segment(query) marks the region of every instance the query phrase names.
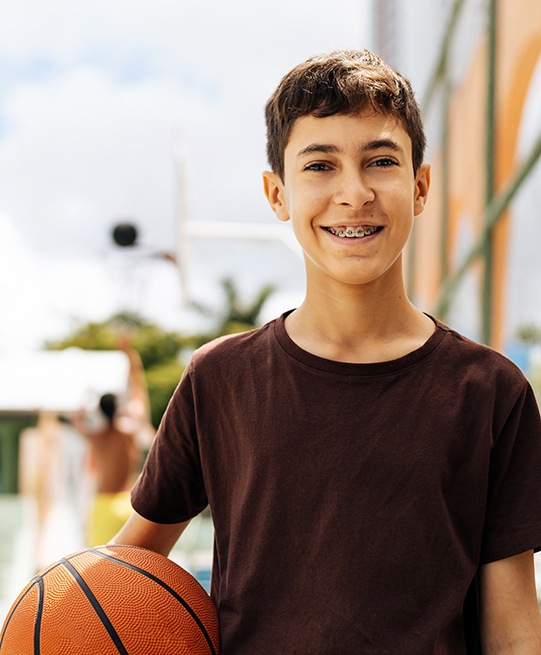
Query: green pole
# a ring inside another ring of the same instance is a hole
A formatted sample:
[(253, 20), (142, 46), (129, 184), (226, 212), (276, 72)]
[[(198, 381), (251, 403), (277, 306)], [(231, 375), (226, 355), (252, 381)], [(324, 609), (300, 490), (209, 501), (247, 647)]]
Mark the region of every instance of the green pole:
[[(497, 36), (497, 0), (488, 0), (488, 49), (486, 127), (486, 151), (485, 206), (489, 207), (493, 199), (495, 179), (496, 121), (496, 58)], [(483, 250), (484, 264), (484, 269), (481, 305), (481, 315), (482, 319), (481, 330), (482, 341), (486, 344), (490, 344), (492, 335), (491, 325), (493, 301), (493, 244), (492, 229), (485, 242)]]
[(442, 79), (447, 68), (447, 63), (450, 47), (456, 31), (461, 13), (465, 4), (465, 0), (455, 0), (454, 4), (451, 10), (449, 19), (445, 33), (443, 37), (437, 62), (433, 70), (426, 88), (424, 96), (421, 103), (424, 112), (427, 112), (432, 102), (435, 93)]
[[(443, 111), (444, 115), (442, 129), (443, 137), (442, 150), (444, 160), (449, 161), (448, 142), (449, 144), (448, 123), (449, 96), (448, 63), (449, 52), (466, 0), (455, 0), (450, 12), (447, 27), (441, 43), (438, 58), (428, 82), (421, 104), (423, 113), (427, 115), (438, 88), (443, 83), (444, 91), (443, 102), (444, 106)], [(406, 284), (409, 297), (414, 299), (416, 263), (416, 231), (414, 227), (408, 243), (408, 259), (406, 273)], [(443, 205), (442, 226), (442, 240), (446, 239), (449, 208), (448, 207), (448, 176), (445, 172), (442, 200)], [(441, 250), (445, 247), (445, 258), (442, 264), (442, 280), (447, 272), (447, 245), (442, 243)]]
[(442, 316), (447, 312), (450, 301), (460, 282), (471, 267), (473, 262), (485, 252), (487, 242), (491, 239), (492, 231), (538, 162), (541, 158), (541, 134), (539, 134), (528, 156), (502, 191), (494, 196), (485, 211), (485, 226), (483, 232), (477, 242), (472, 248), (455, 274), (449, 276), (443, 281), (440, 299), (434, 311), (435, 315)]

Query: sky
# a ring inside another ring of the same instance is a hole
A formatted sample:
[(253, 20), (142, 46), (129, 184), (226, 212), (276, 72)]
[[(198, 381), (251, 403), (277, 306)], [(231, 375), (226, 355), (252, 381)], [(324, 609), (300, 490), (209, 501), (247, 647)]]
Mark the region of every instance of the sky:
[[(283, 75), (312, 54), (336, 48), (370, 47), (371, 19), (367, 0), (293, 1), (208, 0), (204, 3), (184, 0), (80, 0), (76, 3), (66, 0), (4, 0), (0, 5), (0, 296), (1, 300), (0, 353), (19, 348), (36, 348), (88, 320), (103, 320), (118, 310), (133, 309), (170, 329), (189, 330), (195, 317), (187, 311), (187, 299), (214, 306), (220, 300), (219, 279), (231, 274), (248, 300), (264, 284), (271, 282), (279, 288), (266, 309), (269, 318), (299, 302), (303, 285), (303, 268), (299, 255), (278, 242), (223, 238), (214, 234), (189, 240), (183, 267), (188, 293), (182, 293), (179, 270), (159, 254), (178, 251), (178, 215), (191, 222), (209, 222), (275, 224), (262, 192), (261, 173), (266, 167), (263, 106)], [(111, 231), (122, 220), (137, 225), (139, 247), (121, 251), (112, 244)]]

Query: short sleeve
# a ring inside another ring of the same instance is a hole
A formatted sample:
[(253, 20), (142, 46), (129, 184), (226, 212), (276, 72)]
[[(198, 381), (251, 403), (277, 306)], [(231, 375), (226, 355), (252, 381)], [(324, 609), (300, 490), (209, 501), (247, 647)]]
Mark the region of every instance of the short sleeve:
[(538, 406), (531, 386), (526, 382), (494, 443), (491, 454), (486, 516), (480, 562), (484, 563), (512, 556), (528, 550), (539, 550), (541, 546), (541, 424)]
[(208, 504), (201, 467), (190, 366), (188, 365), (168, 405), (142, 471), (132, 491), (131, 498), (133, 508), (146, 519), (159, 523), (175, 523), (189, 520), (201, 512)]

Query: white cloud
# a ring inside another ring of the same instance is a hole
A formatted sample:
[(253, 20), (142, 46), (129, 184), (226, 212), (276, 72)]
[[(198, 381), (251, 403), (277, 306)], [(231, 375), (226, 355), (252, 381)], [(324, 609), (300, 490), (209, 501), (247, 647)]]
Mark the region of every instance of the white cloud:
[[(103, 259), (109, 248), (109, 231), (117, 218), (134, 218), (146, 243), (166, 249), (173, 247), (178, 197), (172, 154), (179, 142), (187, 160), (190, 216), (195, 219), (249, 221), (274, 220), (262, 195), (260, 173), (265, 166), (263, 105), (283, 73), (311, 54), (332, 48), (364, 46), (363, 1), (337, 0), (330, 6), (325, 2), (275, 0), (272, 6), (245, 0), (190, 2), (183, 0), (101, 0), (74, 2), (66, 0), (6, 0), (0, 4), (0, 181), (0, 211), (8, 212), (39, 257), (39, 279), (56, 290), (47, 307), (53, 325), (78, 312), (91, 313), (93, 304), (107, 310), (112, 303)], [(204, 261), (213, 248), (198, 248), (194, 269), (199, 277), (227, 267), (228, 244), (222, 265)], [(149, 306), (168, 305), (172, 293), (160, 296), (158, 290)], [(14, 267), (27, 269), (18, 276), (26, 279), (31, 264), (14, 263)], [(217, 283), (209, 277), (199, 288)], [(67, 288), (62, 276), (69, 276), (72, 289)], [(257, 270), (243, 274), (257, 279)], [(76, 267), (75, 260), (88, 262)]]
[(2, 320), (0, 324), (0, 352), (8, 352), (29, 347), (40, 348), (44, 340), (57, 338), (65, 333), (70, 316), (86, 316), (87, 320), (104, 318), (115, 310), (117, 301), (102, 265), (95, 261), (63, 260), (47, 262), (30, 248), (17, 231), (12, 220), (8, 217), (0, 214), (0, 301), (2, 309)]
[(22, 86), (11, 96), (8, 113), (13, 129), (0, 148), (0, 176), (3, 182), (0, 192), (0, 202), (16, 217), (32, 242), (45, 253), (62, 253), (65, 249), (94, 250), (104, 247), (110, 225), (117, 217), (129, 215), (145, 220), (157, 241), (163, 242), (171, 238), (174, 199), (171, 134), (180, 118), (193, 111), (178, 91), (160, 83), (150, 82), (136, 86), (116, 87), (101, 71), (82, 69), (56, 81), (54, 86), (39, 84)]
[(326, 2), (314, 0), (275, 0), (271, 6), (247, 0), (218, 0), (203, 2), (180, 0), (107, 0), (81, 1), (75, 4), (69, 0), (50, 0), (46, 4), (35, 0), (5, 0), (0, 5), (0, 50), (14, 57), (25, 58), (29, 51), (44, 52), (58, 60), (67, 62), (85, 52), (90, 47), (114, 45), (119, 52), (130, 46), (159, 51), (172, 65), (187, 67), (194, 71), (206, 71), (211, 78), (228, 76), (228, 62), (239, 61), (269, 62), (273, 60), (297, 62), (299, 57), (334, 47), (358, 47), (360, 35), (367, 26), (362, 22), (366, 12), (361, 1), (335, 0), (331, 6)]

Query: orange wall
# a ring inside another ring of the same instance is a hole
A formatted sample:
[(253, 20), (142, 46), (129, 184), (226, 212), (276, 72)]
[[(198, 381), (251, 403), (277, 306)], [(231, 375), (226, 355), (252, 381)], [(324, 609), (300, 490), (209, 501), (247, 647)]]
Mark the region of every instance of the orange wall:
[[(449, 223), (446, 241), (449, 264), (455, 270), (460, 262), (456, 261), (457, 238), (463, 221), (469, 221), (478, 236), (482, 231), (484, 212), (486, 164), (485, 145), (487, 74), (487, 41), (483, 37), (476, 50), (467, 73), (454, 90), (450, 113), (450, 172)], [(516, 169), (516, 145), (524, 103), (534, 69), (541, 54), (541, 3), (537, 0), (499, 0), (497, 21), (498, 33), (496, 67), (497, 77), (495, 189), (501, 191)], [(440, 251), (441, 217), (441, 153), (433, 155), (433, 165), (431, 198), (422, 218), (418, 219), (415, 241), (415, 260), (414, 299), (425, 309), (433, 312), (438, 300), (441, 280)], [(499, 349), (503, 347), (503, 318), (505, 310), (504, 284), (507, 264), (507, 234), (512, 217), (504, 216), (494, 233), (494, 252), (492, 332), (492, 345)], [(431, 141), (438, 136), (431, 134)]]

